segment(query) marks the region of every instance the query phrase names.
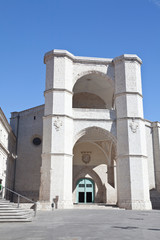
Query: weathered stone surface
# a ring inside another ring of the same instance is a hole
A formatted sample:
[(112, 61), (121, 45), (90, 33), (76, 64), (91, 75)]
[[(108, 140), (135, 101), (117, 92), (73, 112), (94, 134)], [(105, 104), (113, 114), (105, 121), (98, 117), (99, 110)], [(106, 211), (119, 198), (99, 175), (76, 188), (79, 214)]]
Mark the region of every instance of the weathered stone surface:
[[(154, 123), (144, 120), (141, 79), (141, 65), (142, 61), (135, 55), (130, 55), (126, 54), (113, 59), (102, 58), (77, 57), (66, 51), (62, 50), (54, 50), (45, 54), (44, 61), (46, 65), (46, 81), (44, 94), (45, 98), (45, 105), (40, 106), (17, 113), (17, 112), (12, 113), (11, 124), (13, 131), (17, 137), (17, 155), (16, 168), (15, 189), (21, 193), (35, 200), (39, 200), (39, 208), (49, 209), (55, 198), (58, 200), (58, 208), (70, 208), (81, 200), (78, 188), (78, 181), (81, 179), (89, 179), (93, 181), (92, 200), (96, 203), (117, 203), (120, 207), (128, 209), (151, 209), (149, 190), (154, 189), (160, 192), (160, 138), (159, 123)], [(38, 138), (35, 142), (41, 141), (40, 145), (34, 145), (32, 141)], [(88, 193), (84, 191), (85, 200)]]

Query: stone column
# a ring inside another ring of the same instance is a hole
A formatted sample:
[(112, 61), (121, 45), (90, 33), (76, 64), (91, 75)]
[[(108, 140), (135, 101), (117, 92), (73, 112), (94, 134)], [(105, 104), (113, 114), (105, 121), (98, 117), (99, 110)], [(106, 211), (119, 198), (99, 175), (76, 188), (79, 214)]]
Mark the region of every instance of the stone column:
[(45, 111), (43, 121), (43, 139), (42, 160), (41, 175), (40, 198), (41, 203), (43, 202), (46, 204), (51, 204), (56, 196), (58, 196), (58, 208), (67, 208), (72, 206), (72, 140), (73, 127), (72, 110), (72, 60), (68, 56), (66, 51), (55, 50), (46, 54), (44, 60), (46, 64), (46, 89), (44, 94), (45, 96)]
[(155, 174), (155, 180), (156, 186), (156, 190), (160, 192), (160, 123), (158, 122), (154, 122), (152, 123), (153, 131), (153, 142), (154, 158)]
[(141, 71), (140, 69), (142, 61), (135, 55), (123, 55), (118, 57), (113, 60), (115, 65), (115, 99), (117, 118), (117, 185), (118, 203), (119, 207), (127, 209), (151, 209), (151, 204), (149, 194), (149, 182), (148, 171), (147, 156), (146, 145), (145, 126), (143, 116), (143, 104), (142, 100), (141, 79)]

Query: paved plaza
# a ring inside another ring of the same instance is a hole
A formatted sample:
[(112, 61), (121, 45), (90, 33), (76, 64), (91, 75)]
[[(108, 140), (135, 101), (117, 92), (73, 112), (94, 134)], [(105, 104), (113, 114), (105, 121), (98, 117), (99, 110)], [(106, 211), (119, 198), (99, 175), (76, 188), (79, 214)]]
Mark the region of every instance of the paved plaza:
[(26, 223), (0, 223), (0, 240), (68, 240), (99, 240), (107, 239), (111, 240), (120, 239), (133, 239), (140, 240), (144, 239), (149, 240), (160, 239), (160, 211), (135, 211), (125, 210), (85, 209), (76, 209), (72, 210), (62, 210), (46, 211), (42, 211), (38, 212), (37, 216), (32, 222)]

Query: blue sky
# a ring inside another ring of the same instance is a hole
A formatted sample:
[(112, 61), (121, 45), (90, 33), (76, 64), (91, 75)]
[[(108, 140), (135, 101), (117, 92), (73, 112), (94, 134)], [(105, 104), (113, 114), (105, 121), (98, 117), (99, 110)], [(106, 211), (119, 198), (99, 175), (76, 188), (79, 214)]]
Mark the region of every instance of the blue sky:
[(159, 72), (160, 68), (160, 0), (0, 0), (0, 91), (0, 105), (6, 116), (9, 120), (10, 112), (24, 110), (44, 103), (44, 98), (43, 93), (45, 85), (45, 66), (43, 62), (43, 57), (46, 52), (55, 49), (66, 49), (75, 55), (82, 56), (113, 58), (125, 53), (132, 54), (136, 54), (143, 60), (142, 71), (142, 78), (144, 102), (144, 115), (146, 119), (153, 121), (160, 121), (160, 113), (159, 109), (160, 99), (160, 76)]

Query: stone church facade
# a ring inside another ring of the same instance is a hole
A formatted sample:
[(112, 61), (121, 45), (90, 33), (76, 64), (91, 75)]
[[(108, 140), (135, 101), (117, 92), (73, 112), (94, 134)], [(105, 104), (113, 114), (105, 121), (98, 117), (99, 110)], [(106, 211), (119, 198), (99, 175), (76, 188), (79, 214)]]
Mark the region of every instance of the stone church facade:
[(45, 54), (44, 61), (46, 67), (45, 104), (37, 107), (20, 112), (12, 112), (10, 125), (17, 138), (16, 153), (17, 157), (15, 160), (16, 164), (14, 184), (14, 190), (19, 193), (39, 202), (39, 207), (49, 208), (54, 199), (58, 199), (58, 208), (71, 208), (75, 204), (103, 203), (116, 204), (121, 208), (130, 209), (151, 209), (154, 204), (160, 205), (159, 199), (160, 191), (160, 126), (158, 122), (151, 122), (143, 118), (143, 100), (141, 82), (141, 59), (135, 55), (123, 55), (113, 59), (81, 57), (77, 57), (64, 50), (54, 50)]

